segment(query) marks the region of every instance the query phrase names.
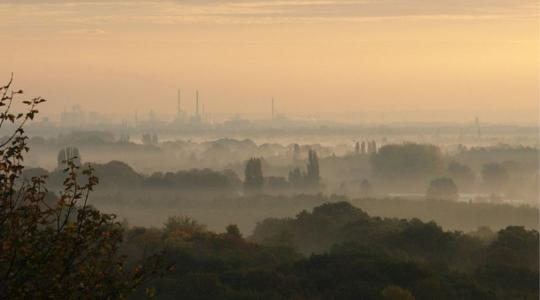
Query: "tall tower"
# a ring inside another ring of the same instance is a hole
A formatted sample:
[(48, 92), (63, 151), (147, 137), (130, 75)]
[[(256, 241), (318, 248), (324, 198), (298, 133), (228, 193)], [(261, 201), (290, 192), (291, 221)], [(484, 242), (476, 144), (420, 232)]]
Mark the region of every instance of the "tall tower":
[(203, 102), (201, 105), (201, 113), (203, 120), (205, 117), (205, 106)]
[(195, 108), (196, 113), (196, 117), (199, 117), (199, 92), (200, 91), (196, 90), (196, 110)]
[(480, 126), (479, 117), (477, 116), (475, 117), (475, 121), (477, 132), (477, 137), (480, 138), (481, 138), (481, 133)]
[(272, 96), (271, 107), (271, 114), (272, 120), (274, 119), (275, 115), (275, 108), (274, 103), (274, 99)]
[(177, 118), (180, 119), (181, 117), (181, 93), (180, 89), (178, 89), (177, 98)]

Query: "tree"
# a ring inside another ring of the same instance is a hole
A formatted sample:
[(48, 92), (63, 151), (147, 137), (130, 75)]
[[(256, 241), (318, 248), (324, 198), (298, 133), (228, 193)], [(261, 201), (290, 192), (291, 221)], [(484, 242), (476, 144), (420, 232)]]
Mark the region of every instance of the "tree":
[(497, 232), (497, 239), (490, 244), (485, 254), (484, 259), (489, 263), (493, 265), (519, 266), (525, 268), (538, 272), (539, 256), (539, 233), (535, 230), (529, 230), (521, 226), (509, 226)]
[(391, 183), (394, 188), (413, 190), (421, 185), (424, 185), (427, 180), (443, 174), (445, 165), (443, 156), (439, 148), (433, 145), (428, 145), (409, 143), (404, 144), (386, 145), (380, 148), (379, 151), (372, 155), (370, 161), (375, 179), (387, 183)]
[(260, 191), (264, 184), (264, 179), (262, 170), (261, 159), (257, 158), (252, 158), (247, 161), (245, 169), (245, 173), (244, 188), (247, 191)]
[(457, 162), (449, 162), (447, 169), (448, 175), (456, 184), (460, 189), (471, 189), (474, 184), (475, 176), (472, 170), (468, 166), (461, 164)]
[(57, 168), (60, 169), (64, 169), (67, 167), (67, 163), (70, 159), (71, 160), (78, 166), (82, 165), (81, 164), (81, 158), (80, 153), (78, 148), (74, 147), (65, 147), (59, 151), (57, 158)]
[(231, 224), (227, 226), (226, 229), (227, 234), (236, 237), (241, 238), (242, 236), (238, 227), (236, 224)]
[(318, 157), (316, 151), (312, 150), (309, 150), (308, 155), (307, 172), (306, 177), (306, 181), (308, 185), (314, 186), (318, 186), (320, 182), (320, 178), (319, 165)]
[[(24, 127), (27, 122), (33, 120), (38, 111), (37, 106), (46, 101), (39, 97), (21, 102), (28, 108), (22, 113), (11, 113), (12, 105), (23, 92), (12, 89), (12, 78), (7, 85), (0, 87), (0, 106), (3, 110), (0, 114), (0, 128), (8, 126), (14, 130), (0, 145), (0, 299), (67, 299), (94, 298), (99, 299), (124, 298), (146, 279), (153, 269), (158, 260), (149, 260), (126, 272), (125, 258), (117, 252), (123, 237), (123, 228), (114, 215), (104, 214), (88, 205), (88, 199), (98, 180), (93, 174), (93, 169), (89, 167), (81, 172), (72, 159), (67, 161), (65, 171), (66, 177), (63, 183), (63, 189), (58, 196), (49, 193), (45, 185), (46, 177), (22, 178), (23, 162), (25, 154), (29, 151)], [(80, 180), (81, 174), (87, 178), (87, 183), (81, 185)]]
[(364, 141), (362, 141), (361, 146), (361, 154), (363, 154), (363, 155), (367, 153), (366, 144), (366, 142)]
[(286, 178), (282, 177), (272, 176), (270, 176), (266, 178), (266, 186), (268, 189), (275, 190), (283, 190), (288, 188), (289, 187), (289, 183)]
[(142, 137), (142, 141), (143, 145), (151, 145), (152, 143), (152, 136), (149, 134), (143, 134)]
[(365, 179), (361, 182), (360, 187), (360, 196), (363, 197), (372, 197), (373, 195), (373, 190), (372, 186), (367, 179)]
[(402, 287), (392, 285), (388, 285), (390, 286), (385, 287), (382, 292), (382, 296), (387, 300), (415, 300), (416, 298), (411, 294), (409, 290), (401, 288)]
[(298, 168), (289, 171), (288, 180), (291, 186), (295, 188), (315, 187), (319, 186), (320, 182), (320, 177), (319, 164), (318, 157), (316, 151), (309, 149), (308, 153), (307, 172), (305, 173)]
[(298, 168), (294, 168), (296, 169), (290, 170), (288, 176), (288, 180), (291, 186), (294, 187), (300, 187), (303, 183), (304, 174), (302, 174), (302, 171)]
[(164, 232), (164, 237), (169, 238), (183, 239), (197, 233), (201, 233), (206, 231), (206, 226), (189, 217), (181, 216), (173, 216), (168, 218), (164, 225), (163, 234)]
[(494, 191), (500, 192), (507, 184), (509, 180), (509, 175), (506, 169), (502, 164), (494, 163), (491, 163), (483, 165), (482, 170), (482, 177), (486, 187)]
[(299, 160), (299, 155), (300, 157), (301, 150), (299, 145), (295, 143), (295, 144), (292, 145), (292, 161), (295, 162)]
[(431, 181), (426, 195), (427, 198), (445, 200), (449, 200), (458, 201), (459, 197), (458, 189), (454, 182), (451, 178), (441, 177)]

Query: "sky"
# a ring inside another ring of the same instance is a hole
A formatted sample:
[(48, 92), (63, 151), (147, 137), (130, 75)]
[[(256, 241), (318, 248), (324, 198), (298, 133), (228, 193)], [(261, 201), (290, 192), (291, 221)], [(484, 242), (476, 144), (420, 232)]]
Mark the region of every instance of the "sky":
[(190, 113), (194, 110), (195, 90), (199, 91), (207, 112), (214, 115), (238, 115), (256, 118), (270, 117), (270, 98), (275, 98), (277, 112), (293, 117), (312, 118), (359, 122), (471, 122), (476, 115), (485, 122), (534, 124), (538, 122), (539, 102), (539, 9), (537, 0), (295, 0), (288, 1), (247, 0), (0, 0), (0, 81), (6, 81), (14, 73), (16, 86), (25, 90), (28, 97), (43, 96), (49, 101), (42, 109), (43, 114), (53, 116), (78, 104), (85, 110), (124, 116), (142, 115), (151, 110), (159, 115), (172, 117), (176, 111), (176, 90), (181, 89), (183, 109)]

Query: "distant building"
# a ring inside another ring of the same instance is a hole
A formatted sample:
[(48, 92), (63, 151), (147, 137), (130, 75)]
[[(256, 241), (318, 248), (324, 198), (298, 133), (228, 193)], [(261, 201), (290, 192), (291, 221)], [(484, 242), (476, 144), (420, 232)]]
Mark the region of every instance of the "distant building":
[(75, 147), (68, 146), (60, 150), (57, 157), (57, 168), (60, 169), (64, 169), (68, 167), (68, 163), (71, 159), (75, 165), (80, 166), (82, 161), (80, 155), (79, 149)]
[(375, 141), (373, 139), (372, 141), (368, 141), (367, 143), (368, 149), (368, 154), (373, 154), (377, 153), (377, 145)]
[(152, 110), (148, 112), (148, 122), (150, 125), (154, 125), (158, 123), (159, 121), (159, 119), (156, 113)]
[(86, 114), (82, 111), (80, 106), (78, 105), (74, 105), (71, 111), (65, 111), (60, 114), (60, 121), (63, 126), (73, 126), (80, 125), (86, 123)]
[(159, 141), (158, 139), (158, 135), (156, 133), (150, 134), (151, 133), (146, 133), (142, 135), (142, 144), (145, 145), (158, 145)]
[(121, 133), (119, 138), (118, 141), (118, 142), (123, 143), (129, 143), (130, 141), (130, 134), (128, 133)]

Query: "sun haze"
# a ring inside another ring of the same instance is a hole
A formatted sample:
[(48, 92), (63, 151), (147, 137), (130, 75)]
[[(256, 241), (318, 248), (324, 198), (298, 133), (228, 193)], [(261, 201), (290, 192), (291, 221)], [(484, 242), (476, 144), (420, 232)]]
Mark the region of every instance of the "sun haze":
[(534, 0), (471, 1), (337, 0), (260, 1), (242, 0), (221, 1), (99, 0), (80, 1), (74, 0), (4, 0), (0, 5), (1, 68), (4, 78), (14, 71), (19, 85), (30, 91), (38, 91), (52, 100), (44, 109), (45, 115), (54, 116), (76, 104), (89, 111), (126, 115), (153, 110), (160, 115), (171, 116), (176, 108), (176, 90), (181, 89), (188, 110), (194, 110), (192, 102), (198, 89), (209, 113), (228, 115), (240, 114), (257, 118), (267, 113), (271, 97), (275, 97), (279, 112), (292, 116), (361, 122), (394, 121), (443, 121), (470, 122), (476, 116), (493, 123), (537, 123), (539, 94), (538, 2)]

